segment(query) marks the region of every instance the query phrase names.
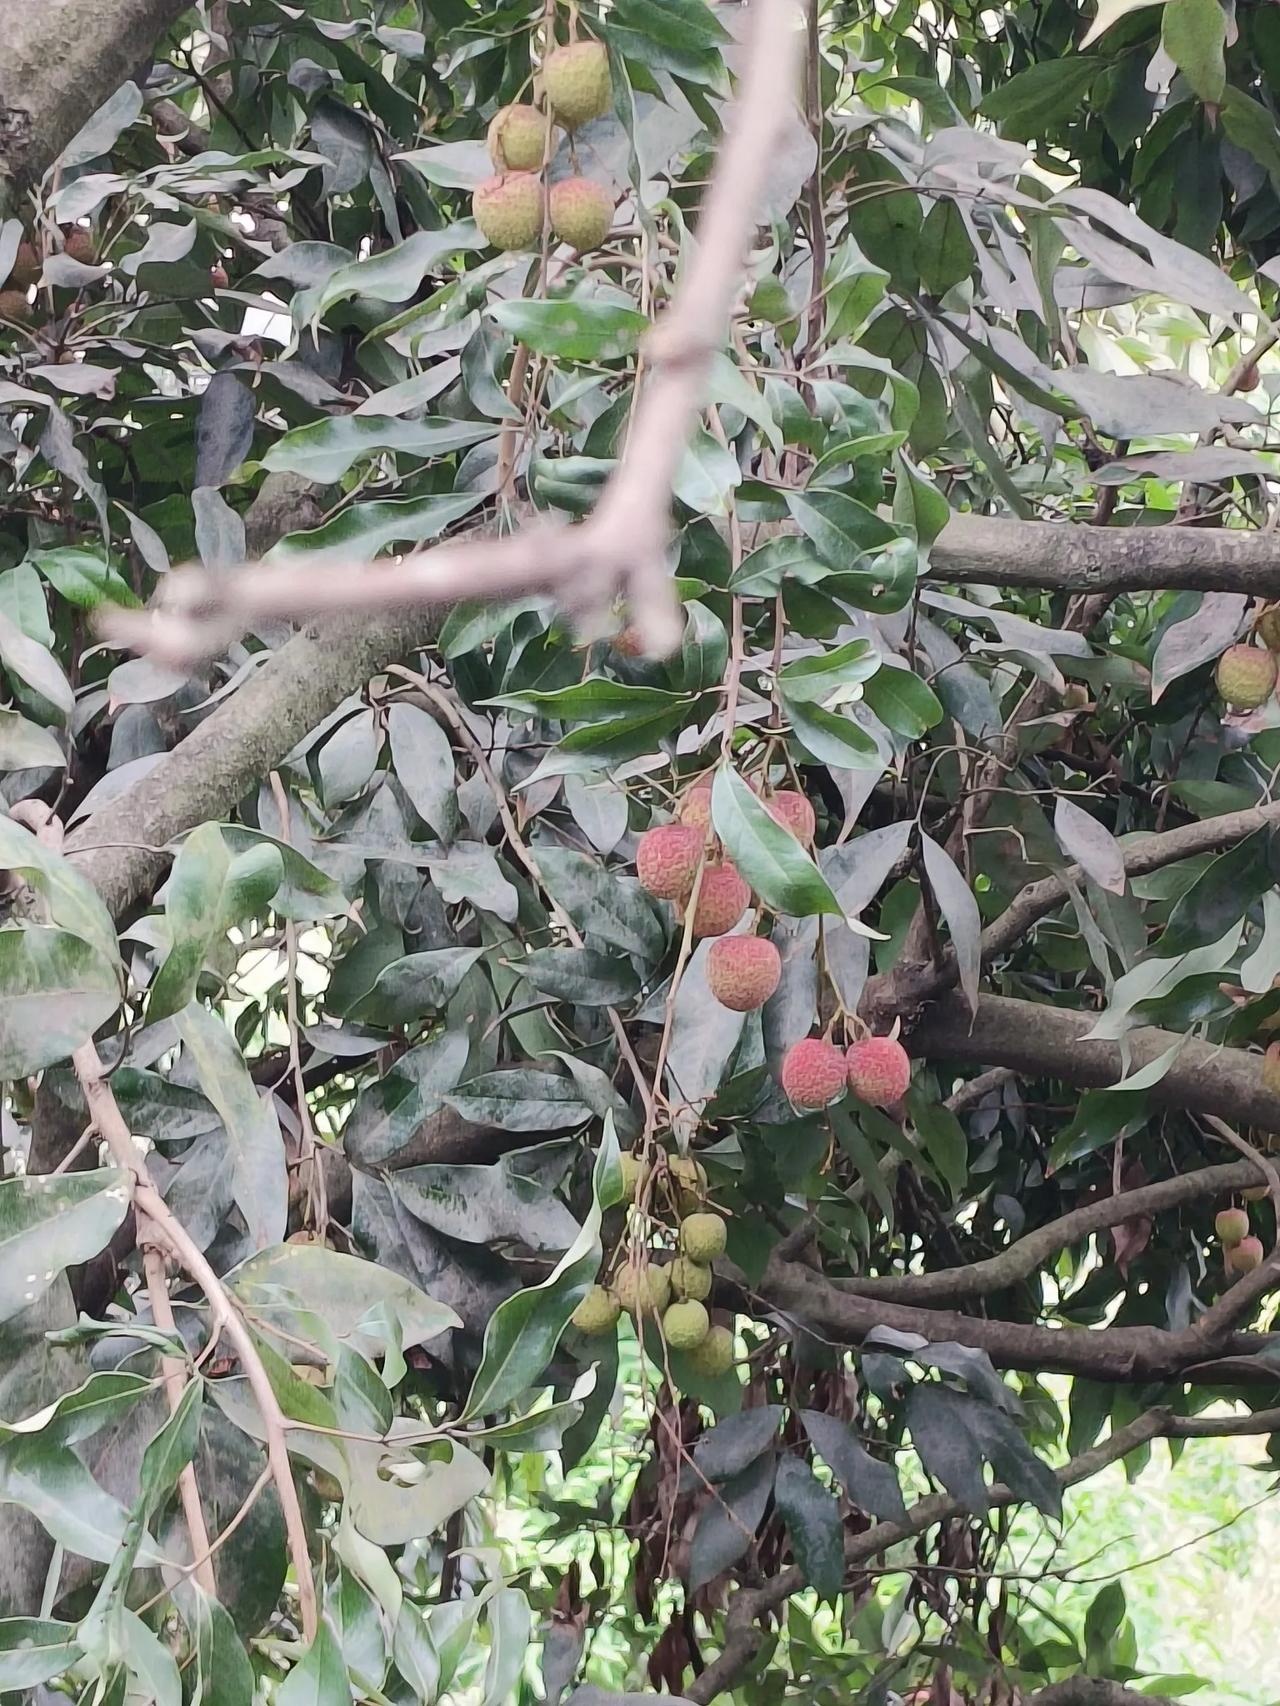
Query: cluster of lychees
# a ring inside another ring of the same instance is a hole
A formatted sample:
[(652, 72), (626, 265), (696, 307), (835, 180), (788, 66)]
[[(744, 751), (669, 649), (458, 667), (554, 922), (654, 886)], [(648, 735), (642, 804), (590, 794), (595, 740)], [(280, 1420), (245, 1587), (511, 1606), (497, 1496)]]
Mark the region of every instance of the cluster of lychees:
[[(638, 1210), (629, 1223), (632, 1235), (620, 1241), (613, 1257), (613, 1274), (607, 1284), (593, 1285), (574, 1313), (572, 1323), (583, 1335), (596, 1336), (612, 1332), (624, 1310), (640, 1324), (645, 1318), (656, 1322), (666, 1345), (685, 1354), (693, 1372), (712, 1377), (726, 1373), (734, 1362), (734, 1340), (729, 1328), (712, 1324), (706, 1304), (713, 1286), (712, 1264), (726, 1249), (726, 1222), (706, 1207), (706, 1173), (693, 1156), (659, 1156), (651, 1167), (631, 1153), (622, 1158), (624, 1201)], [(677, 1248), (671, 1260), (665, 1260), (671, 1240)], [(643, 1238), (634, 1237), (635, 1228), (642, 1228)]]
[[(613, 99), (607, 49), (596, 41), (578, 41), (552, 51), (542, 66), (542, 89), (551, 116), (531, 104), (512, 104), (501, 109), (490, 123), (487, 141), (497, 174), (479, 185), (473, 195), (473, 214), (485, 238), (497, 248), (510, 251), (534, 249), (541, 245), (544, 225), (543, 167), (552, 122), (570, 131), (608, 111)], [(554, 182), (547, 193), (546, 210), (554, 236), (580, 253), (598, 247), (610, 233), (616, 208), (607, 187), (585, 176), (573, 175)]]
[[(692, 902), (692, 936), (715, 938), (705, 964), (708, 986), (718, 1001), (737, 1012), (760, 1009), (777, 990), (783, 970), (778, 950), (768, 938), (752, 933), (729, 936), (752, 902), (752, 891), (714, 837), (711, 819), (711, 777), (703, 777), (684, 793), (677, 809), (677, 821), (647, 830), (637, 846), (636, 867), (640, 882), (654, 897), (674, 903), (682, 918)], [(888, 1107), (901, 1100), (910, 1084), (911, 1059), (895, 1037), (870, 1037), (855, 1041), (845, 1052), (825, 1038), (807, 1038), (793, 1045), (783, 1057), (780, 1076), (783, 1089), (797, 1109), (822, 1110), (849, 1090), (869, 1104)], [(795, 789), (759, 792), (768, 814), (807, 848), (817, 832), (814, 809), (806, 796)]]
[(1255, 633), (1261, 645), (1246, 642), (1233, 645), (1219, 656), (1216, 672), (1216, 682), (1220, 695), (1233, 712), (1248, 712), (1261, 708), (1276, 692), (1280, 657), (1280, 606), (1267, 606), (1255, 620)]
[[(1240, 1207), (1229, 1207), (1219, 1211), (1215, 1218), (1215, 1230), (1223, 1247), (1224, 1267), (1229, 1274), (1242, 1275), (1255, 1270), (1263, 1261), (1264, 1251), (1260, 1238), (1250, 1233), (1250, 1222), (1247, 1209)], [(1262, 1200), (1268, 1193), (1266, 1185), (1248, 1189), (1243, 1194), (1247, 1201)]]

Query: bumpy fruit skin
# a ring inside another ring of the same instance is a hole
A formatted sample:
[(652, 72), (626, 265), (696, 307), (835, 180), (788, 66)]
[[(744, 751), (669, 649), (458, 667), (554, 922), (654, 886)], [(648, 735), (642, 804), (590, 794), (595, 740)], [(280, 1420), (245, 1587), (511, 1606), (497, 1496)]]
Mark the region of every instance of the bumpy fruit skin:
[(718, 1325), (712, 1326), (700, 1343), (689, 1353), (688, 1362), (692, 1371), (703, 1376), (714, 1378), (727, 1374), (735, 1362), (735, 1347), (733, 1335), (729, 1329)]
[(670, 1300), (670, 1277), (667, 1269), (649, 1264), (642, 1270), (627, 1262), (616, 1274), (612, 1287), (623, 1309), (632, 1315), (647, 1314), (661, 1314)]
[(1234, 710), (1245, 711), (1258, 708), (1266, 702), (1275, 689), (1277, 677), (1277, 658), (1271, 652), (1255, 646), (1240, 644), (1229, 648), (1219, 658), (1216, 673), (1216, 683), (1221, 697)]
[(1262, 612), (1255, 625), (1255, 633), (1270, 652), (1280, 652), (1280, 605), (1270, 605)]
[(1245, 1274), (1253, 1271), (1263, 1262), (1264, 1252), (1260, 1239), (1252, 1235), (1244, 1238), (1238, 1243), (1225, 1251), (1224, 1257), (1225, 1265), (1228, 1271), (1237, 1274)]
[(487, 145), (496, 171), (537, 171), (543, 163), (546, 134), (546, 119), (540, 111), (531, 105), (516, 103), (502, 108), (491, 121), (487, 133)]
[(730, 861), (724, 860), (717, 863), (708, 863), (704, 869), (693, 916), (692, 931), (695, 938), (723, 936), (740, 921), (750, 902), (751, 889)]
[(1264, 1088), (1273, 1094), (1280, 1094), (1280, 1042), (1272, 1042), (1266, 1049), (1262, 1064), (1262, 1080)]
[(614, 222), (615, 208), (614, 201), (604, 186), (586, 177), (576, 176), (560, 180), (551, 187), (549, 194), (549, 211), (553, 231), (565, 243), (579, 253), (599, 248), (608, 235)]
[(871, 1037), (855, 1043), (847, 1050), (845, 1060), (849, 1089), (863, 1101), (874, 1106), (888, 1107), (902, 1099), (910, 1085), (911, 1061), (902, 1045), (894, 1039), (886, 1037)]
[(572, 1325), (585, 1335), (596, 1336), (608, 1333), (616, 1326), (621, 1312), (621, 1305), (617, 1297), (608, 1289), (595, 1284), (588, 1292), (576, 1308), (571, 1318)]
[(480, 230), (491, 245), (506, 252), (537, 248), (540, 244), (543, 224), (542, 187), (537, 175), (526, 172), (510, 172), (486, 180), (477, 187), (473, 196), (472, 211)]
[(1242, 1208), (1229, 1207), (1219, 1211), (1215, 1217), (1215, 1230), (1218, 1238), (1223, 1245), (1230, 1248), (1239, 1244), (1249, 1233), (1249, 1218), (1246, 1210)]
[(809, 1038), (794, 1044), (784, 1056), (780, 1074), (782, 1086), (792, 1103), (798, 1108), (809, 1110), (824, 1108), (845, 1092), (847, 1080), (845, 1058), (834, 1045), (817, 1038)]
[(727, 1230), (724, 1222), (718, 1215), (707, 1213), (695, 1213), (684, 1219), (680, 1227), (680, 1241), (683, 1252), (695, 1261), (702, 1264), (710, 1263), (724, 1254), (727, 1240)]
[(805, 795), (795, 790), (782, 790), (764, 799), (763, 803), (772, 818), (791, 832), (803, 846), (812, 845), (816, 831), (816, 818), (813, 806)]
[(542, 68), (543, 88), (556, 117), (570, 130), (604, 114), (612, 105), (612, 86), (607, 51), (603, 44), (592, 41), (580, 41), (558, 49), (549, 55)]
[(715, 941), (709, 951), (706, 966), (707, 981), (711, 992), (720, 1003), (738, 1013), (759, 1010), (776, 990), (780, 981), (782, 968), (780, 955), (773, 943), (763, 936), (725, 936)]
[(707, 1176), (701, 1165), (693, 1156), (677, 1156), (670, 1157), (668, 1164), (669, 1177), (675, 1193), (679, 1210), (682, 1215), (688, 1216), (696, 1212), (705, 1194), (707, 1183)]
[(710, 1268), (688, 1256), (679, 1256), (671, 1263), (669, 1268), (672, 1289), (676, 1297), (702, 1302), (709, 1296), (713, 1281), (713, 1276)]
[(623, 1200), (627, 1202), (635, 1202), (639, 1196), (641, 1187), (648, 1171), (639, 1157), (632, 1153), (624, 1153), (621, 1157), (621, 1167), (623, 1191)]
[(711, 797), (712, 779), (708, 776), (692, 784), (681, 797), (677, 815), (681, 823), (705, 832), (711, 829)]
[(636, 870), (642, 886), (657, 898), (685, 902), (692, 891), (703, 849), (701, 834), (681, 823), (656, 826), (645, 832), (637, 846)]
[(675, 1350), (693, 1350), (704, 1341), (710, 1330), (709, 1315), (704, 1305), (695, 1299), (672, 1304), (666, 1311), (662, 1320), (662, 1331), (665, 1342)]

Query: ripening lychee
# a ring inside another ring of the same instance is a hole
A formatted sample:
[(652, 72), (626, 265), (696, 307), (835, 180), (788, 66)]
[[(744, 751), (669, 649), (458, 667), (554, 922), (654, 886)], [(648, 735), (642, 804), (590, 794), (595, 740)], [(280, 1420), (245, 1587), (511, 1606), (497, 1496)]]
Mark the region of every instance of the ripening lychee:
[(602, 1335), (611, 1331), (616, 1325), (621, 1312), (621, 1305), (616, 1295), (608, 1289), (599, 1285), (593, 1285), (578, 1305), (571, 1318), (572, 1325), (585, 1335), (591, 1336)]
[(1246, 1188), (1241, 1193), (1243, 1199), (1246, 1203), (1255, 1204), (1266, 1200), (1270, 1194), (1269, 1185), (1263, 1184)]
[(614, 635), (610, 643), (614, 651), (625, 658), (636, 658), (644, 655), (645, 647), (640, 631), (635, 625), (629, 624)]
[(225, 267), (215, 262), (209, 269), (210, 284), (215, 289), (226, 289), (230, 282), (228, 273)]
[(1217, 688), (1222, 698), (1233, 710), (1247, 711), (1263, 706), (1275, 688), (1277, 679), (1277, 659), (1273, 652), (1247, 644), (1237, 644), (1227, 649), (1219, 658), (1216, 673)]
[(888, 1037), (870, 1037), (854, 1043), (846, 1052), (845, 1060), (849, 1089), (861, 1100), (874, 1106), (888, 1107), (902, 1099), (910, 1085), (911, 1063), (906, 1051), (896, 1039)]
[(722, 1256), (726, 1248), (727, 1232), (724, 1220), (720, 1216), (710, 1213), (700, 1212), (689, 1215), (680, 1224), (680, 1242), (683, 1253), (699, 1263), (707, 1264)]
[(613, 1279), (612, 1288), (622, 1308), (631, 1314), (661, 1314), (670, 1300), (670, 1279), (668, 1269), (650, 1263), (642, 1268), (626, 1262)]
[(707, 775), (691, 785), (682, 795), (676, 815), (681, 823), (705, 832), (711, 828), (711, 800), (712, 778)]
[(1223, 1245), (1229, 1248), (1238, 1245), (1249, 1233), (1250, 1224), (1247, 1211), (1243, 1208), (1229, 1207), (1218, 1211), (1215, 1217), (1215, 1230), (1218, 1238)]
[(1274, 1094), (1280, 1094), (1280, 1041), (1269, 1044), (1264, 1054), (1262, 1064), (1262, 1081), (1264, 1089)]
[(834, 1045), (819, 1038), (807, 1038), (791, 1046), (783, 1057), (780, 1076), (783, 1089), (793, 1104), (800, 1109), (822, 1109), (837, 1099), (846, 1090), (846, 1069), (844, 1057)]
[(714, 941), (708, 953), (706, 971), (708, 985), (715, 998), (725, 1006), (737, 1012), (753, 1011), (761, 1008), (779, 986), (782, 968), (780, 954), (772, 942), (763, 936), (743, 935), (722, 937)]
[(499, 173), (506, 171), (536, 171), (543, 164), (547, 125), (546, 117), (536, 108), (528, 104), (514, 103), (501, 108), (490, 122), (487, 133), (487, 144), (493, 164)]
[[(695, 938), (722, 936), (732, 929), (741, 919), (750, 902), (751, 889), (729, 860), (706, 864), (703, 872), (693, 916), (692, 933)], [(694, 835), (701, 842), (698, 832), (686, 829), (686, 833)]]
[(670, 1157), (668, 1164), (668, 1173), (680, 1213), (684, 1216), (693, 1214), (704, 1199), (707, 1185), (707, 1176), (701, 1164), (692, 1156), (677, 1156)]
[(805, 795), (796, 790), (785, 789), (765, 798), (763, 802), (770, 816), (781, 825), (789, 830), (802, 845), (808, 846), (812, 844), (816, 831), (816, 818), (813, 806)]
[(615, 208), (614, 200), (604, 186), (587, 177), (575, 176), (561, 179), (551, 187), (549, 194), (549, 212), (553, 230), (558, 238), (579, 253), (598, 248), (608, 235), (614, 222)]
[(488, 242), (499, 250), (513, 251), (532, 249), (540, 245), (543, 226), (543, 203), (541, 182), (537, 176), (528, 172), (510, 172), (487, 179), (476, 187), (472, 202), (473, 216)]
[(703, 1301), (709, 1296), (713, 1281), (712, 1271), (709, 1267), (687, 1256), (679, 1256), (669, 1265), (671, 1284), (674, 1295), (679, 1298)]
[(735, 1345), (733, 1335), (728, 1328), (716, 1325), (711, 1327), (705, 1337), (688, 1355), (688, 1366), (694, 1373), (711, 1378), (719, 1377), (729, 1372), (735, 1362)]
[(543, 89), (556, 117), (570, 130), (604, 114), (612, 105), (612, 85), (607, 51), (602, 43), (587, 40), (576, 42), (556, 50), (548, 56), (542, 68)]
[(1239, 1274), (1246, 1274), (1258, 1268), (1263, 1261), (1264, 1251), (1260, 1239), (1251, 1234), (1224, 1252), (1224, 1264), (1228, 1272)]
[(703, 838), (697, 831), (684, 824), (667, 824), (648, 829), (637, 845), (636, 870), (641, 883), (655, 898), (684, 902), (692, 891), (703, 849)]
[(1266, 607), (1258, 618), (1255, 624), (1255, 632), (1266, 648), (1273, 653), (1280, 652), (1280, 605), (1273, 604)]
[(665, 1311), (662, 1320), (662, 1333), (667, 1344), (677, 1350), (693, 1350), (705, 1340), (710, 1329), (709, 1315), (703, 1303), (691, 1299), (673, 1304)]
[(623, 1200), (627, 1202), (636, 1202), (644, 1180), (647, 1176), (649, 1170), (639, 1156), (628, 1152), (622, 1154), (620, 1160), (623, 1194)]

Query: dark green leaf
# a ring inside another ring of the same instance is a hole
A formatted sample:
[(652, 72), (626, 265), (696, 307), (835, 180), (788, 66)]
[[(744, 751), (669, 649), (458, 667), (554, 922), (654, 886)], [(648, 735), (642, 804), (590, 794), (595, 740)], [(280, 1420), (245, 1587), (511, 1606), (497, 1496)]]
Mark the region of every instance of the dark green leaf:
[(480, 1124), (516, 1131), (539, 1131), (562, 1130), (582, 1125), (591, 1117), (591, 1110), (583, 1103), (576, 1085), (569, 1079), (528, 1067), (492, 1072), (471, 1080), (443, 1098), (464, 1118)]
[(554, 948), (534, 949), (511, 963), (534, 988), (555, 998), (588, 1005), (615, 1005), (632, 1000), (639, 992), (640, 982), (628, 961), (588, 949)]
[(986, 1512), (989, 1501), (983, 1470), (983, 1454), (964, 1423), (962, 1414), (964, 1396), (934, 1382), (913, 1385), (907, 1395), (906, 1420), (916, 1449), (927, 1472), (969, 1511), (979, 1514)]
[(905, 668), (884, 666), (863, 683), (863, 698), (882, 723), (908, 740), (917, 740), (942, 719), (943, 709), (932, 689), (916, 674)]
[(611, 361), (634, 353), (650, 322), (638, 311), (601, 301), (584, 299), (554, 301), (514, 300), (497, 304), (489, 311), (498, 325), (538, 353), (574, 361)]
[(821, 1597), (831, 1599), (839, 1593), (844, 1571), (842, 1525), (834, 1495), (817, 1480), (808, 1464), (796, 1457), (784, 1456), (778, 1466), (775, 1487), (775, 1498), (788, 1530), (794, 1555), (807, 1583), (815, 1588)]
[(898, 1478), (892, 1466), (872, 1456), (860, 1442), (851, 1424), (817, 1410), (803, 1410), (800, 1417), (813, 1447), (826, 1462), (852, 1504), (859, 1509), (884, 1521), (906, 1523), (907, 1513)]
[(784, 1411), (780, 1405), (767, 1405), (744, 1410), (719, 1422), (697, 1442), (694, 1448), (694, 1461), (700, 1471), (712, 1481), (724, 1481), (739, 1475), (775, 1443)]
[(76, 1643), (76, 1625), (43, 1619), (21, 1617), (0, 1619), (0, 1689), (28, 1689), (50, 1680), (72, 1667), (81, 1658), (82, 1650)]
[(114, 1013), (121, 1001), (116, 969), (84, 940), (63, 930), (31, 928), (0, 928), (0, 1080), (25, 1078), (65, 1058)]
[(1241, 917), (1261, 894), (1276, 885), (1270, 830), (1257, 831), (1214, 859), (1176, 903), (1153, 953), (1162, 958), (1174, 958), (1217, 941), (1233, 923)]
[(779, 686), (790, 704), (809, 704), (822, 701), (831, 693), (855, 683), (865, 683), (881, 671), (880, 658), (866, 639), (857, 639), (822, 653), (797, 659), (783, 666), (778, 675)]
[(759, 1455), (743, 1472), (722, 1484), (704, 1506), (691, 1542), (689, 1562), (690, 1591), (695, 1591), (720, 1575), (744, 1556), (752, 1545), (755, 1533), (763, 1516), (774, 1484), (776, 1456), (772, 1449)]
[(713, 827), (742, 876), (766, 904), (793, 917), (820, 914), (843, 916), (838, 900), (806, 851), (787, 829), (775, 821), (736, 770), (724, 766), (717, 771), (712, 790)]
[(496, 422), (466, 422), (431, 416), (410, 420), (372, 414), (331, 416), (293, 430), (274, 441), (261, 460), (267, 470), (296, 473), (321, 485), (336, 482), (353, 463), (389, 452), (424, 460), (443, 456), (494, 436), (499, 429)]
[(0, 1182), (0, 1322), (6, 1321), (36, 1301), (64, 1269), (84, 1263), (104, 1249), (128, 1212), (131, 1199), (131, 1180), (122, 1169), (103, 1169), (57, 1177), (23, 1176)]

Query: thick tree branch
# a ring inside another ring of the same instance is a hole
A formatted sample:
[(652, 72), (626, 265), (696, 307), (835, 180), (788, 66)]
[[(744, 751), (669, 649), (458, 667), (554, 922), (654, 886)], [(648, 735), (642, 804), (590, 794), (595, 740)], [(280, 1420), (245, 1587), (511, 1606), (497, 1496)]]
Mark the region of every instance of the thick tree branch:
[(1174, 1706), (1174, 1702), (1168, 1697), (1130, 1689), (1117, 1682), (1080, 1675), (1062, 1680), (1037, 1691), (1026, 1698), (1025, 1706)]

